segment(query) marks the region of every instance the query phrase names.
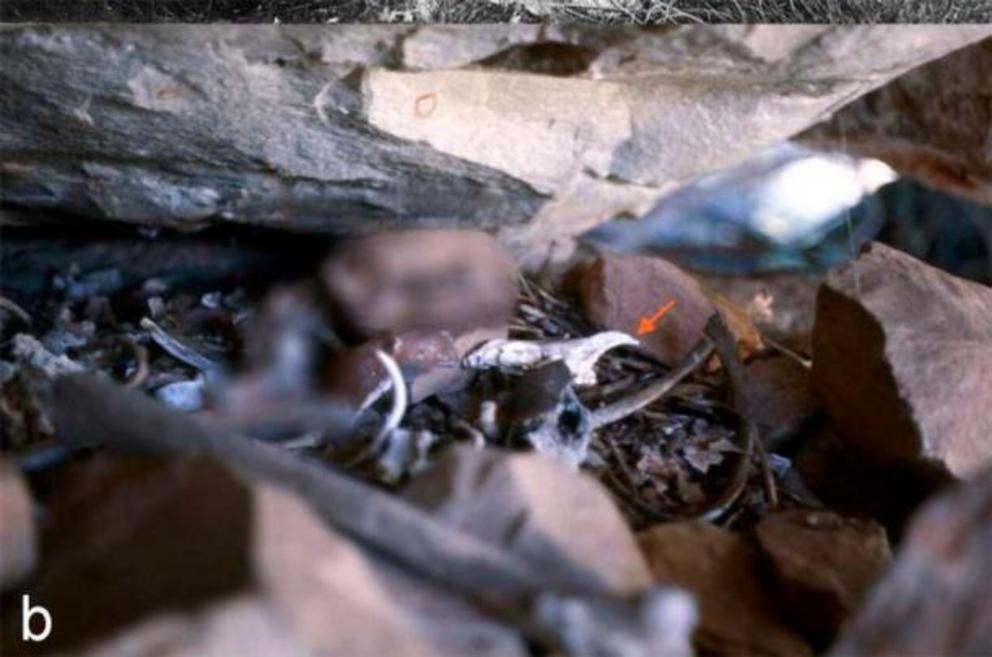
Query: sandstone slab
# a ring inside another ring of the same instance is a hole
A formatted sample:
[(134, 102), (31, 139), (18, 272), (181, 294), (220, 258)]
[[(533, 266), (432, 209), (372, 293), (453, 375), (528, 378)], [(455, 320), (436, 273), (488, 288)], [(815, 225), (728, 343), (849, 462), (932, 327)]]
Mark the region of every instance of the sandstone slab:
[(814, 358), (811, 383), (838, 435), (879, 460), (901, 462), (919, 461), (939, 467), (958, 477), (966, 477), (992, 458), (992, 361), (992, 288), (954, 277), (891, 248), (873, 243), (856, 260), (834, 269), (818, 291), (816, 323), (813, 336)]
[(701, 611), (701, 621), (694, 637), (697, 653), (712, 655), (753, 655), (791, 657), (812, 654), (810, 646), (784, 622), (768, 583), (762, 578), (757, 552), (744, 538), (721, 528), (699, 522), (682, 522), (658, 526), (641, 533), (638, 539), (654, 577), (662, 583), (673, 583), (696, 595)]
[(870, 588), (884, 572), (891, 560), (891, 552), (884, 528), (878, 522), (865, 518), (848, 518), (828, 511), (794, 510), (772, 513), (762, 519), (755, 529), (757, 540), (774, 573), (780, 595), (791, 619), (809, 636), (820, 640), (832, 638), (850, 616), (857, 611)]

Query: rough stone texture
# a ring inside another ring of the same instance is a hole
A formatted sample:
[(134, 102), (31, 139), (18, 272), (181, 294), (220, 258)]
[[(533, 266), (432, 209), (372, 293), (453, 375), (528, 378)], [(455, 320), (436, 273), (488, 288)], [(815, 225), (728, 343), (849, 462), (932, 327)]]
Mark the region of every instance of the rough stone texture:
[(479, 451), (468, 448), (457, 448), (443, 456), (435, 468), (415, 478), (403, 493), (408, 500), (433, 512), (442, 521), (477, 537), (494, 543), (530, 562), (551, 581), (571, 582), (577, 569), (600, 581), (609, 590), (625, 595), (646, 591), (651, 585), (650, 574), (629, 528), (605, 490), (590, 476), (570, 470), (547, 457), (536, 454), (515, 454), (493, 450)]
[[(24, 208), (57, 209), (97, 218), (186, 226), (233, 220), (309, 231), (358, 232), (390, 226), (439, 225), (495, 229), (530, 264), (539, 265), (557, 241), (552, 258), (569, 253), (569, 238), (616, 214), (645, 211), (666, 188), (693, 175), (727, 165), (830, 116), (840, 106), (912, 68), (992, 33), (988, 26), (689, 26), (672, 30), (500, 27), (494, 38), (483, 27), (347, 26), (27, 26), (6, 26), (0, 34), (3, 177), (2, 202)], [(562, 77), (471, 66), (474, 62), (541, 39), (592, 49), (595, 56), (584, 75)]]
[(638, 538), (653, 575), (660, 583), (677, 585), (696, 595), (701, 609), (701, 620), (694, 639), (697, 653), (708, 655), (741, 655), (795, 657), (812, 654), (811, 649), (799, 635), (785, 625), (770, 593), (770, 583), (762, 580), (756, 551), (744, 538), (727, 530), (700, 522), (682, 522), (662, 525), (641, 533)]
[(891, 561), (891, 552), (884, 528), (875, 521), (865, 518), (846, 518), (829, 511), (795, 510), (773, 513), (763, 518), (755, 529), (758, 543), (769, 561), (777, 582), (779, 593), (789, 616), (808, 636), (819, 639), (832, 638), (851, 614), (858, 609), (867, 592)]
[(954, 476), (964, 477), (980, 469), (992, 456), (992, 289), (954, 277), (891, 248), (873, 242), (856, 260), (834, 269), (818, 291), (812, 385), (839, 436), (880, 460), (895, 462), (921, 461), (944, 469)]
[(889, 84), (857, 100), (840, 111), (828, 122), (804, 133), (803, 139), (815, 144), (841, 148), (884, 160), (903, 173), (916, 177), (934, 188), (962, 195), (977, 203), (992, 206), (992, 83), (992, 38), (982, 41), (899, 77)]
[[(625, 332), (638, 337), (644, 347), (668, 365), (673, 365), (686, 355), (703, 335), (705, 324), (715, 310), (698, 281), (673, 264), (661, 258), (627, 255), (606, 255), (584, 267), (578, 285), (583, 308), (589, 321), (598, 328)], [(655, 330), (645, 335), (636, 336), (640, 319), (655, 314), (660, 307), (673, 300), (676, 305), (659, 321)]]
[(864, 606), (829, 654), (833, 657), (852, 657), (894, 655), (909, 657), (928, 657), (934, 655), (992, 655), (992, 555), (992, 469), (930, 501), (913, 521), (910, 530), (885, 578), (871, 592)]
[(416, 330), (448, 330), (455, 333), (507, 323), (515, 305), (517, 293), (517, 271), (512, 261), (491, 236), (479, 231), (417, 230), (384, 233), (356, 240), (343, 246), (336, 255), (328, 259), (321, 271), (322, 282), (340, 323), (365, 337)]
[(35, 525), (32, 499), (25, 481), (18, 471), (6, 462), (0, 461), (0, 591), (6, 592), (21, 581), (34, 570), (37, 560), (37, 529)]

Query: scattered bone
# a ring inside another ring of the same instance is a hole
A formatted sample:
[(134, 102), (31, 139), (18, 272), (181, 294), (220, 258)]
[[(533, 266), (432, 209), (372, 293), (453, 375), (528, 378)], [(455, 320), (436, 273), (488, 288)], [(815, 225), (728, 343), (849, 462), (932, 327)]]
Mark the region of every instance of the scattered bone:
[(571, 371), (562, 361), (553, 361), (524, 375), (512, 393), (503, 410), (509, 441), (529, 444), (539, 452), (552, 456), (573, 467), (581, 465), (586, 460), (592, 428), (588, 411), (578, 399), (571, 384)]
[(430, 449), (439, 442), (439, 436), (429, 431), (398, 428), (390, 432), (380, 453), (375, 460), (376, 478), (381, 482), (392, 485), (399, 483), (403, 478), (420, 473), (430, 465), (428, 458)]
[(605, 331), (586, 338), (549, 342), (513, 340), (490, 340), (463, 359), (464, 366), (475, 369), (496, 369), (517, 373), (529, 370), (552, 361), (563, 361), (572, 374), (576, 385), (593, 385), (597, 383), (595, 365), (604, 353), (619, 346), (634, 346), (640, 344), (627, 333), (616, 331)]
[(83, 366), (64, 355), (57, 356), (51, 353), (44, 345), (31, 335), (20, 333), (14, 336), (12, 354), (17, 361), (39, 369), (48, 377), (53, 378), (65, 374), (80, 372), (84, 370)]
[[(698, 610), (693, 596), (673, 587), (661, 587), (625, 608), (619, 609), (613, 605), (597, 605), (594, 601), (551, 594), (541, 595), (537, 603), (535, 614), (539, 623), (554, 630), (559, 636), (558, 642), (564, 646), (567, 655), (602, 655), (605, 646), (611, 654), (626, 657), (690, 657), (694, 654), (691, 639), (698, 622)], [(648, 639), (643, 640), (639, 635), (645, 631)]]

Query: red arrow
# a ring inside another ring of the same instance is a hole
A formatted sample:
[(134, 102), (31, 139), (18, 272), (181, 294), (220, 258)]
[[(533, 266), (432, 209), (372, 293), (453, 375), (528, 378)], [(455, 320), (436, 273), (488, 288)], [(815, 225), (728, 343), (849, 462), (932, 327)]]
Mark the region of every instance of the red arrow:
[(654, 331), (657, 327), (658, 322), (669, 312), (676, 306), (676, 300), (672, 299), (660, 307), (657, 312), (649, 317), (642, 316), (639, 321), (637, 329), (637, 335), (645, 335)]

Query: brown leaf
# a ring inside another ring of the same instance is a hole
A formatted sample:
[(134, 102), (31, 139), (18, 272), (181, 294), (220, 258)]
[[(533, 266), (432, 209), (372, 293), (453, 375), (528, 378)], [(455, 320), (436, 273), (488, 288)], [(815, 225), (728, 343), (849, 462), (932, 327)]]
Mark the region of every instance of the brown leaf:
[(737, 342), (740, 358), (746, 361), (763, 349), (764, 345), (760, 333), (746, 311), (725, 296), (709, 290), (707, 295), (713, 305), (720, 314), (729, 330)]
[(857, 260), (836, 268), (820, 288), (817, 301), (812, 382), (836, 431), (846, 440), (882, 460), (904, 462), (915, 461), (930, 462), (960, 478), (976, 472), (992, 455), (992, 288), (959, 279), (885, 246), (872, 243)]

